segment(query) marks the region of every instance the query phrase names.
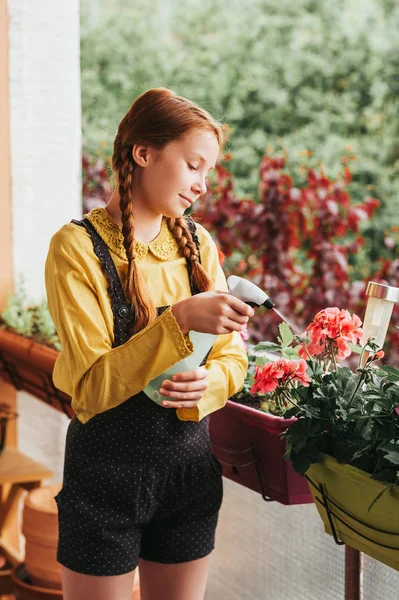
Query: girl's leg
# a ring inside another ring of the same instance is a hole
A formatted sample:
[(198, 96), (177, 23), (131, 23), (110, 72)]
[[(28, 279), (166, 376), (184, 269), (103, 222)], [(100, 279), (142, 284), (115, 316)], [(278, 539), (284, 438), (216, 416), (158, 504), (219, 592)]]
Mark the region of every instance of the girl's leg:
[(95, 576), (78, 573), (62, 566), (62, 580), (63, 600), (131, 600), (134, 582), (135, 570), (122, 575), (112, 576)]
[(140, 574), (140, 584), (141, 600), (203, 600), (207, 581), (209, 556), (193, 561), (176, 564), (167, 564), (152, 562), (141, 559), (139, 564)]

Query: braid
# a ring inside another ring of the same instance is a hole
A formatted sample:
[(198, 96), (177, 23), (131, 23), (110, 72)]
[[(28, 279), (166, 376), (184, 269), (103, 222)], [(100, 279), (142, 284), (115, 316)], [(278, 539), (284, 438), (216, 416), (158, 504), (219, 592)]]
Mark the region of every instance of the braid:
[(149, 296), (146, 292), (146, 285), (139, 269), (136, 264), (134, 246), (134, 220), (132, 206), (132, 180), (134, 168), (134, 162), (131, 156), (131, 152), (128, 147), (124, 147), (121, 152), (121, 158), (118, 176), (121, 215), (124, 244), (128, 261), (128, 267), (124, 283), (124, 292), (127, 299), (132, 304), (135, 314), (134, 332), (140, 331), (156, 318), (156, 309)]
[[(128, 266), (123, 283), (126, 299), (131, 303), (135, 314), (134, 333), (144, 328), (156, 318), (156, 310), (135, 259), (134, 221), (132, 184), (136, 182), (136, 169), (140, 170), (132, 155), (133, 149), (143, 144), (159, 151), (167, 147), (171, 143), (193, 132), (202, 131), (209, 131), (213, 133), (220, 148), (224, 142), (224, 134), (221, 124), (215, 121), (208, 112), (186, 99), (165, 88), (154, 88), (144, 93), (136, 99), (120, 123), (114, 142), (114, 150), (112, 158), (112, 167), (117, 179), (117, 186), (121, 213), (123, 240), (128, 262)], [(190, 231), (187, 221), (182, 217), (167, 219), (169, 228), (177, 242), (180, 250), (191, 265), (191, 280), (201, 292), (213, 289), (211, 280), (199, 261), (199, 253)]]
[(174, 237), (183, 253), (185, 258), (191, 261), (192, 267), (192, 275), (195, 283), (200, 292), (204, 292), (210, 290), (212, 286), (211, 280), (199, 261), (199, 255), (197, 247), (193, 239), (185, 219), (182, 217), (180, 218), (171, 218), (167, 219), (168, 225)]

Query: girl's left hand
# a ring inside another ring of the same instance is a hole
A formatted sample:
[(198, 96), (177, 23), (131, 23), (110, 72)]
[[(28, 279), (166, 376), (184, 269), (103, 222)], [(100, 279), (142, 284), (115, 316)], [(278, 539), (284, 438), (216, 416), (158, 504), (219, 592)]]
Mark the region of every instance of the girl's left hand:
[(196, 407), (203, 396), (208, 386), (207, 375), (207, 370), (203, 367), (199, 367), (198, 369), (191, 371), (178, 373), (173, 376), (172, 381), (168, 380), (164, 380), (159, 392), (163, 396), (167, 396), (171, 400), (162, 400), (161, 405), (166, 408), (189, 408)]

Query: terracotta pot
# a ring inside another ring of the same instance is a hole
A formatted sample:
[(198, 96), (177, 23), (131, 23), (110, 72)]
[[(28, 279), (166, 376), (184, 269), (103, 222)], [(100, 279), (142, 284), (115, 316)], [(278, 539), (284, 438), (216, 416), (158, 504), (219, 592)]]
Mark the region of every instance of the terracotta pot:
[(30, 576), (26, 569), (24, 563), (14, 568), (11, 576), (14, 588), (14, 592), (17, 600), (62, 600), (62, 591), (54, 589), (44, 588), (34, 585), (31, 580)]
[(221, 463), (223, 468), (223, 475), (239, 484), (262, 494), (264, 498), (274, 500), (287, 505), (309, 503), (313, 502), (306, 479), (295, 472), (290, 461), (284, 460), (285, 448), (285, 440), (280, 438), (281, 434), (294, 420), (288, 420), (229, 400), (224, 408), (210, 415), (209, 429), (212, 451)]
[(0, 377), (12, 385), (17, 389), (26, 391), (36, 397), (45, 401), (57, 409), (65, 413), (71, 418), (74, 414), (70, 405), (71, 400), (69, 396), (56, 389), (52, 381), (52, 372), (59, 353), (53, 349), (17, 334), (0, 328)]
[(26, 539), (25, 566), (30, 575), (33, 584), (46, 588), (62, 589), (61, 576), (61, 567), (56, 558), (58, 538), (58, 520), (57, 507), (54, 497), (61, 488), (61, 483), (49, 486), (44, 486), (33, 490), (27, 494), (24, 505), (22, 527), (22, 532)]

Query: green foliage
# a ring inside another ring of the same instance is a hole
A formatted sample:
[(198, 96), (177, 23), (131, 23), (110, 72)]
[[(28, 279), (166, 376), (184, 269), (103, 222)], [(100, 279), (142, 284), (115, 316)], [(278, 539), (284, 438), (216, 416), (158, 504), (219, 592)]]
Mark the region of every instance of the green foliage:
[[(349, 357), (343, 343), (351, 339), (363, 337), (355, 317), (343, 319), (346, 314), (322, 311), (306, 329), (307, 337), (292, 335), (287, 323), (280, 324), (278, 343), (263, 342), (248, 349), (250, 369), (242, 394), (233, 398), (248, 405), (253, 389), (252, 399), (258, 403), (258, 408), (293, 420), (282, 435), (286, 440), (286, 458), (291, 460), (295, 470), (303, 476), (312, 464), (318, 462), (321, 454), (328, 454), (340, 462), (350, 464), (368, 473), (374, 478), (394, 485), (399, 484), (399, 370), (389, 365), (376, 367), (375, 362), (381, 359), (384, 354), (370, 337), (363, 345), (358, 367), (355, 372), (346, 366), (339, 366), (339, 360)], [(297, 350), (297, 356), (307, 355), (307, 365), (304, 360), (294, 361), (287, 351)]]
[[(399, 4), (385, 0), (339, 0), (330, 3), (311, 0), (230, 0), (202, 0), (130, 2), (123, 0), (95, 4), (82, 0), (82, 96), (85, 142), (90, 153), (109, 157), (117, 125), (135, 97), (150, 87), (164, 85), (199, 103), (231, 126), (230, 148), (233, 154), (231, 166), (241, 194), (256, 196), (259, 164), (267, 146), (289, 150), (292, 161), (290, 173), (303, 163), (302, 149), (306, 148), (333, 173), (337, 171), (346, 145), (357, 158), (351, 166), (354, 176), (351, 193), (355, 201), (363, 198), (365, 187), (385, 203), (380, 222), (373, 225), (367, 232), (369, 240), (363, 256), (379, 256), (384, 233), (399, 210), (399, 183), (394, 178), (399, 159), (398, 46)], [(301, 181), (302, 173), (297, 170), (297, 181)], [(308, 164), (317, 162), (310, 156)]]
[(8, 298), (7, 304), (0, 315), (1, 319), (1, 324), (7, 328), (12, 330), (26, 337), (31, 337), (34, 329), (33, 312), (27, 308), (28, 300), (23, 277), (22, 275), (16, 293)]
[(16, 293), (8, 298), (7, 304), (0, 315), (0, 327), (1, 327), (54, 348), (59, 351), (61, 347), (55, 328), (48, 309), (47, 303), (44, 301), (37, 305), (30, 305), (26, 291), (23, 276), (21, 276)]
[[(292, 461), (294, 468), (303, 475), (312, 463), (317, 462), (321, 453), (329, 454), (341, 462), (350, 464), (371, 474), (373, 478), (399, 485), (399, 417), (395, 410), (399, 405), (399, 371), (387, 366), (378, 371), (369, 364), (355, 373), (347, 368), (340, 367), (335, 371), (326, 373), (314, 371), (309, 388), (301, 386), (293, 391), (298, 404), (286, 411), (283, 417), (288, 418), (294, 417), (298, 418), (283, 435), (287, 440), (287, 457)], [(318, 368), (314, 360), (312, 364), (313, 369)]]

